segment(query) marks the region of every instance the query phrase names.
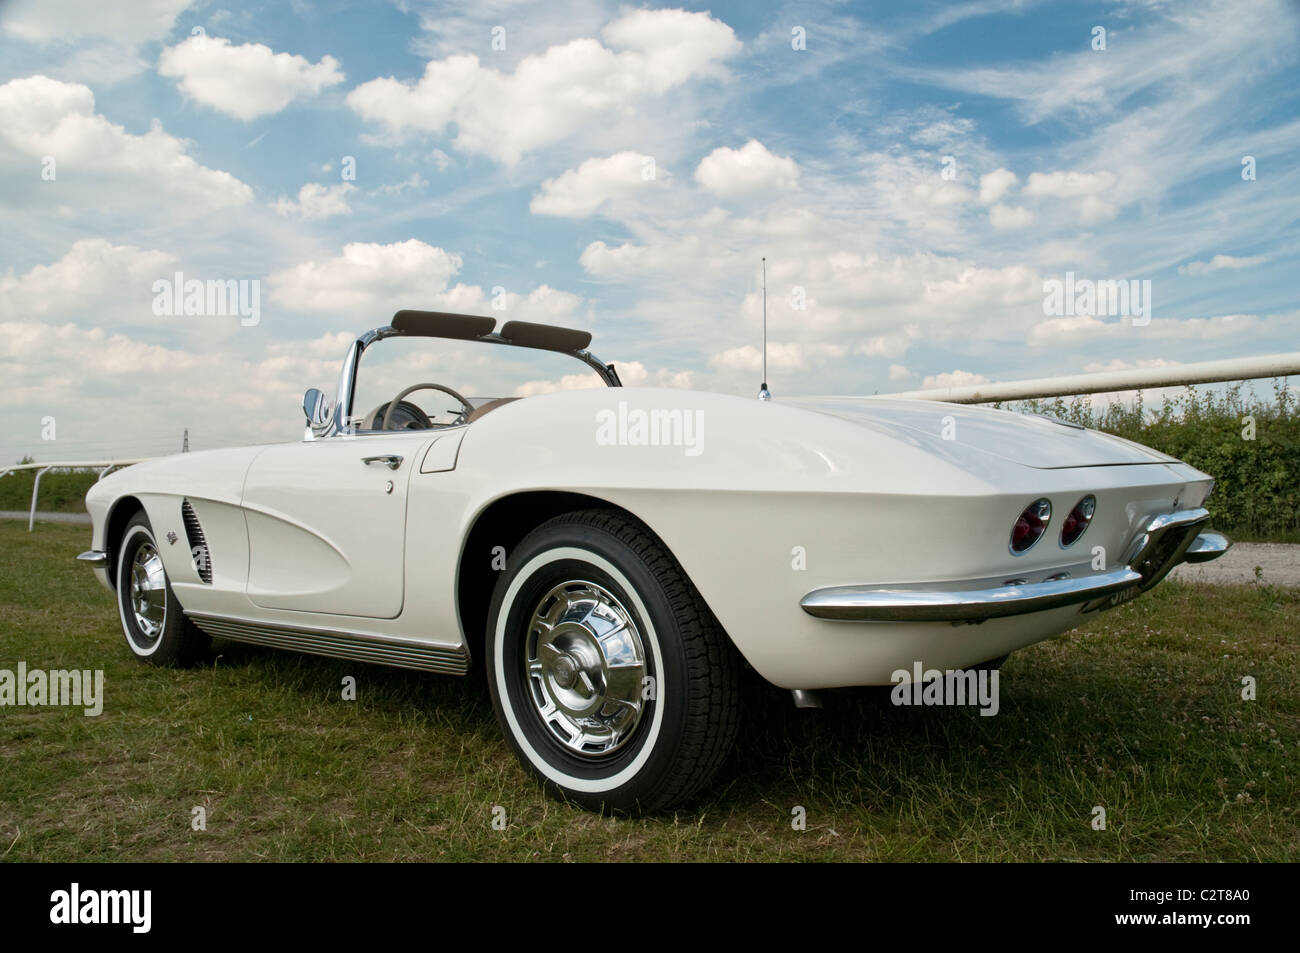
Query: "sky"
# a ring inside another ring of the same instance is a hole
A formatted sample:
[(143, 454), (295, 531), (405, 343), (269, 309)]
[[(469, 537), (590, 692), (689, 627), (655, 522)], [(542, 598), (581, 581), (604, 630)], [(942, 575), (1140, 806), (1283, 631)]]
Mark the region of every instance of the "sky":
[[(332, 389), (349, 340), (407, 307), (583, 327), (626, 383), (754, 395), (760, 382), (761, 260), (767, 258), (768, 378), (775, 395), (867, 394), (1296, 351), (1300, 340), (1300, 6), (1289, 0), (1198, 2), (719, 3), (662, 7), (584, 0), (548, 3), (301, 0), (243, 4), (179, 0), (2, 0), (0, 25), (0, 461), (102, 459), (176, 452), (186, 428), (194, 449), (300, 438), (304, 389)], [(1048, 306), (1048, 286), (1076, 280), (1134, 282), (1146, 310)], [(184, 281), (233, 282), (246, 294), (246, 314), (189, 313), (163, 293)], [(456, 373), (486, 355), (450, 345), (433, 378), (456, 387)], [(579, 363), (565, 377), (520, 381), (514, 394), (587, 383)]]

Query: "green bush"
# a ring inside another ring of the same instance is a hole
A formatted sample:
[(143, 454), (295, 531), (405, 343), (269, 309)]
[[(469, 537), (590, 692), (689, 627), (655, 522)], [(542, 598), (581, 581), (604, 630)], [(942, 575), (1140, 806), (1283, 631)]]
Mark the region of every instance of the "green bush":
[[(98, 475), (97, 471), (56, 471), (47, 473), (42, 477), (37, 509), (41, 512), (85, 512), (84, 499), (86, 493), (95, 482)], [(35, 476), (33, 471), (19, 471), (0, 478), (0, 511), (27, 511), (30, 507)], [(4, 473), (4, 466), (0, 464), (0, 473)]]
[(1007, 409), (1048, 414), (1120, 436), (1171, 455), (1215, 477), (1217, 483), (1209, 504), (1216, 526), (1237, 538), (1294, 541), (1300, 539), (1300, 424), (1296, 397), (1284, 380), (1274, 380), (1272, 401), (1243, 396), (1240, 384), (1220, 390), (1199, 390), (1192, 385), (1177, 396), (1166, 397), (1159, 409), (1146, 409), (1140, 391), (1132, 404), (1111, 403), (1098, 409), (1088, 397), (1016, 402)]

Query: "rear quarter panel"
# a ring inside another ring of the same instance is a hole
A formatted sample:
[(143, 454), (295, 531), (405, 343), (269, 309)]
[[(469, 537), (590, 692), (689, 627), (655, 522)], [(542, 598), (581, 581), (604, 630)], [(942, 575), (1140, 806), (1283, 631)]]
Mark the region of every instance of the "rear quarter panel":
[[(467, 499), (464, 532), (477, 512), (494, 499), (524, 489), (563, 489), (606, 500), (638, 516), (668, 545), (745, 658), (769, 681), (790, 689), (885, 683), (902, 657), (942, 666), (974, 664), (1078, 624), (1077, 608), (964, 627), (842, 623), (813, 619), (798, 604), (810, 590), (833, 585), (947, 583), (1070, 567), (1089, 572), (1097, 545), (1110, 569), (1145, 518), (1156, 512), (1199, 505), (1211, 486), (1210, 478), (1179, 462), (1043, 470), (964, 450), (959, 442), (937, 446), (867, 429), (837, 418), (769, 403), (695, 392), (629, 388), (552, 394), (507, 405), (471, 425), (462, 445), (456, 479)], [(658, 408), (700, 414), (703, 436), (692, 455), (682, 446), (597, 442), (598, 415)], [(1046, 495), (1061, 515), (1087, 492), (1098, 495), (1098, 514), (1088, 532), (1066, 552), (1051, 531), (1037, 546), (1018, 558), (1007, 548), (1011, 526), (1028, 501)]]

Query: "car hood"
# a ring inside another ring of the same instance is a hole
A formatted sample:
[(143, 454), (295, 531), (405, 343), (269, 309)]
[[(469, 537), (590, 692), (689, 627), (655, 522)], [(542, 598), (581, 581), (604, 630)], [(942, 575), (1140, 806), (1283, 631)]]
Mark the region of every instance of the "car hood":
[(954, 449), (965, 448), (991, 454), (1005, 460), (1041, 470), (1094, 466), (1172, 463), (1177, 459), (1130, 441), (1047, 417), (942, 402), (880, 398), (797, 398), (778, 401), (782, 404), (843, 419), (946, 456)]

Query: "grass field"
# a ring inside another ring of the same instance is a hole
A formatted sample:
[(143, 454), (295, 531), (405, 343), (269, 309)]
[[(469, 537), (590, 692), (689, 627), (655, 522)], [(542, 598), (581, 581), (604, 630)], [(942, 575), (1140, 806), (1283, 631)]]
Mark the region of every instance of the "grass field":
[[(88, 544), (87, 528), (0, 521), (0, 669), (104, 669), (106, 702), (98, 718), (67, 708), (0, 708), (0, 855), (6, 860), (981, 860), (1296, 860), (1300, 855), (1300, 592), (1263, 587), (1213, 588), (1164, 584), (1154, 592), (1059, 640), (1016, 653), (1003, 669), (1000, 714), (981, 718), (975, 709), (895, 708), (879, 689), (835, 696), (825, 712), (795, 712), (782, 693), (771, 692), (746, 720), (737, 752), (705, 799), (674, 815), (636, 820), (602, 818), (545, 798), (517, 765), (500, 736), (484, 691), (472, 682), (216, 642), (207, 667), (179, 672), (135, 663), (122, 642), (112, 600), (72, 558)], [(1258, 701), (1241, 700), (1243, 675), (1257, 679)], [(357, 678), (358, 701), (340, 699), (345, 675)], [(190, 829), (195, 806), (207, 810), (207, 830)], [(1106, 808), (1106, 830), (1090, 826), (1094, 805)], [(806, 808), (807, 830), (791, 828), (795, 807)], [(506, 829), (492, 827), (497, 805), (505, 809)]]

